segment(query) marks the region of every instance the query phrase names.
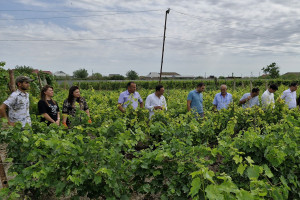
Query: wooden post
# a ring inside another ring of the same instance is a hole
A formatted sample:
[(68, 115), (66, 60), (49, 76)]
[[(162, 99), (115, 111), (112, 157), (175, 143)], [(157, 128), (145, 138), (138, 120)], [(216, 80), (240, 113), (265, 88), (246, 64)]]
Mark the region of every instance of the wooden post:
[(215, 76), (214, 78), (216, 89), (218, 89), (218, 85), (217, 78)]
[(39, 87), (41, 91), (42, 90), (42, 86), (41, 79), (39, 73), (39, 71), (37, 74), (39, 83)]
[(67, 80), (65, 80), (63, 84), (64, 84), (64, 90), (67, 90)]
[(16, 91), (16, 86), (15, 81), (14, 74), (13, 70), (8, 70), (9, 72), (9, 76), (10, 80), (9, 85), (10, 92), (12, 92)]
[(236, 88), (236, 81), (234, 77), (234, 82), (233, 89), (235, 92)]
[(8, 188), (8, 183), (7, 178), (5, 173), (4, 164), (3, 166), (1, 155), (0, 158), (0, 175), (1, 181), (3, 188)]
[(250, 81), (250, 90), (251, 92), (253, 87), (252, 80), (250, 80)]
[(268, 81), (267, 80), (265, 85), (267, 90), (268, 88)]

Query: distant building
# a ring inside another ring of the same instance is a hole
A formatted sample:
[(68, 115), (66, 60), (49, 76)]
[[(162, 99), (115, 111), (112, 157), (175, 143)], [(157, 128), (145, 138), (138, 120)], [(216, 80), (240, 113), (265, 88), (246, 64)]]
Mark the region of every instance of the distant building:
[(300, 72), (288, 72), (284, 74), (281, 76), (281, 78), (294, 80), (295, 79), (300, 79)]
[[(176, 72), (162, 72), (162, 73), (161, 77), (164, 78), (195, 78), (195, 76), (191, 75), (181, 75)], [(144, 77), (146, 78), (151, 79), (153, 79), (151, 78), (156, 79), (160, 77), (160, 73), (155, 72), (151, 72), (146, 76)]]
[(233, 76), (230, 76), (226, 77), (226, 79), (241, 79), (243, 77)]
[(62, 71), (58, 71), (54, 73), (54, 76), (60, 77), (64, 77), (69, 76), (69, 75)]
[(286, 72), (288, 73), (283, 74), (283, 76), (287, 76), (292, 75), (300, 76), (300, 72)]
[[(36, 69), (35, 69), (31, 72), (37, 74), (41, 71), (40, 70)], [(52, 72), (50, 71), (42, 71), (42, 72), (47, 74), (52, 75)]]

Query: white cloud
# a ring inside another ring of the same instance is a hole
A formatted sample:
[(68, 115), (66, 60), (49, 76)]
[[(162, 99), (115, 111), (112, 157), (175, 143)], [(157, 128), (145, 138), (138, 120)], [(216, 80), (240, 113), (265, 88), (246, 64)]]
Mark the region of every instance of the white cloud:
[[(30, 65), (34, 67), (51, 68), (53, 72), (62, 69), (70, 74), (77, 68), (84, 67), (90, 70), (106, 74), (111, 73), (120, 73), (125, 74), (132, 66), (139, 74), (144, 75), (151, 71), (159, 71), (161, 54), (164, 19), (166, 8), (172, 8), (168, 17), (164, 69), (170, 71), (177, 71), (184, 74), (203, 74), (204, 70), (208, 74), (227, 75), (228, 71), (236, 70), (237, 73), (250, 74), (250, 70), (258, 72), (264, 66), (273, 62), (278, 62), (282, 67), (282, 72), (291, 71), (297, 71), (298, 60), (294, 57), (299, 53), (298, 46), (299, 36), (298, 32), (300, 12), (299, 8), (300, 2), (291, 0), (282, 2), (273, 0), (266, 1), (248, 0), (236, 2), (224, 0), (191, 1), (185, 2), (177, 0), (150, 1), (142, 0), (119, 1), (115, 0), (109, 1), (100, 0), (54, 1), (18, 0), (24, 10), (28, 8), (57, 11), (75, 11), (73, 12), (24, 12), (22, 16), (12, 13), (0, 13), (2, 19), (41, 18), (37, 20), (1, 20), (0, 25), (0, 35), (0, 39), (33, 40), (66, 40), (79, 39), (75, 41), (51, 41), (29, 42), (0, 41), (0, 54), (10, 67), (17, 65)], [(147, 10), (158, 10), (150, 12), (115, 13), (115, 11), (145, 11)], [(137, 38), (135, 39), (113, 39), (111, 38)], [(101, 39), (110, 38), (112, 40), (92, 40)]]

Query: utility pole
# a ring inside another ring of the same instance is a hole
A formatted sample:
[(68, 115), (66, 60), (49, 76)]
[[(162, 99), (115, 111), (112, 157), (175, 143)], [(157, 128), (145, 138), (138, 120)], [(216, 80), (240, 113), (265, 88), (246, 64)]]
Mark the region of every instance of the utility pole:
[(169, 7), (167, 11), (166, 9), (165, 18), (164, 30), (163, 43), (162, 51), (161, 66), (160, 72), (159, 85), (161, 82), (162, 70), (163, 64), (164, 52), (165, 40), (166, 30), (167, 16), (170, 12), (170, 8)]

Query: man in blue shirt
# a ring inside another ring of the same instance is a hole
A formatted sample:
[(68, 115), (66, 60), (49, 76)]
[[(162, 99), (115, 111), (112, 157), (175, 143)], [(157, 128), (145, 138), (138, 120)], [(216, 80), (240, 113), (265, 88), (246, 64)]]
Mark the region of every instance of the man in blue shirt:
[(136, 90), (136, 83), (132, 82), (129, 82), (127, 85), (127, 90), (121, 93), (118, 100), (118, 109), (122, 112), (124, 113), (126, 108), (130, 105), (132, 105), (133, 109), (136, 109), (139, 105), (141, 109), (142, 107), (143, 109), (143, 101), (140, 95)]
[(222, 84), (220, 88), (221, 92), (216, 94), (214, 99), (213, 101), (214, 109), (220, 110), (224, 108), (225, 109), (227, 109), (228, 105), (233, 101), (232, 96), (230, 93), (227, 93), (227, 86)]
[(202, 92), (205, 90), (205, 86), (204, 83), (199, 83), (197, 86), (197, 88), (189, 93), (187, 99), (187, 110), (192, 112), (197, 113), (202, 117), (204, 117), (203, 104), (203, 96)]
[(250, 108), (256, 105), (257, 106), (259, 106), (259, 97), (258, 99), (259, 92), (259, 88), (253, 88), (251, 92), (252, 93), (245, 93), (242, 97), (239, 102), (239, 104), (241, 104), (244, 109), (246, 108)]

